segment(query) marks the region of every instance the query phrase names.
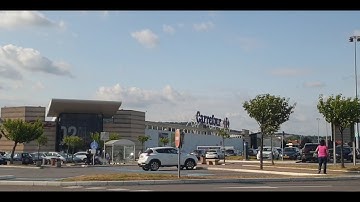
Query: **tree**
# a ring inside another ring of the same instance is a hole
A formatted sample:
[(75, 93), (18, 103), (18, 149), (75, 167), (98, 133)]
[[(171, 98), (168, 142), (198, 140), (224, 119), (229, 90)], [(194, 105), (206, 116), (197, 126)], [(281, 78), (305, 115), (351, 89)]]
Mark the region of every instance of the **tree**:
[(161, 137), (159, 141), (164, 145), (162, 146), (166, 146), (169, 142), (169, 139), (166, 137)]
[(225, 163), (225, 150), (224, 143), (225, 139), (230, 138), (230, 134), (225, 130), (227, 129), (222, 128), (221, 130), (220, 128), (218, 135), (222, 137), (222, 145), (223, 151), (224, 165)]
[(312, 141), (309, 137), (305, 136), (304, 139), (303, 137), (300, 143), (300, 148), (303, 148), (306, 143), (312, 143)]
[(273, 134), (279, 130), (281, 124), (289, 120), (290, 115), (295, 107), (296, 103), (289, 105), (289, 99), (282, 98), (278, 97), (268, 94), (261, 94), (263, 95), (258, 95), (253, 99), (249, 101), (245, 101), (243, 104), (244, 109), (245, 109), (250, 117), (255, 119), (260, 127), (261, 136), (260, 159), (260, 169), (263, 169), (263, 153), (262, 155), (263, 147), (263, 141), (264, 135), (269, 134)]
[(141, 148), (141, 152), (143, 152), (145, 142), (146, 142), (151, 139), (150, 136), (142, 135), (144, 136), (138, 136), (138, 138), (137, 138), (140, 143), (141, 143), (142, 147)]
[[(319, 101), (317, 107), (320, 113), (324, 116), (325, 120), (335, 126), (335, 128), (338, 127), (341, 137), (341, 147), (340, 151), (341, 163), (341, 167), (345, 169), (343, 154), (343, 131), (347, 128), (353, 126), (358, 120), (360, 116), (360, 104), (358, 98), (354, 98), (354, 99), (343, 97), (342, 94), (335, 95), (337, 96), (332, 95), (326, 99), (321, 94), (319, 97)], [(335, 135), (334, 138), (335, 141)]]
[(72, 151), (72, 161), (73, 159), (73, 155), (76, 147), (80, 147), (83, 142), (82, 143), (83, 139), (77, 136), (68, 136), (64, 137), (63, 141), (68, 147), (67, 153), (69, 153), (69, 150), (71, 147)]
[(39, 157), (39, 153), (41, 146), (43, 146), (47, 144), (48, 140), (47, 136), (44, 134), (43, 134), (39, 136), (36, 140), (38, 148), (38, 152), (37, 150), (38, 154), (37, 155), (38, 159), (40, 159)]
[(9, 140), (14, 141), (14, 145), (11, 152), (10, 163), (11, 165), (13, 162), (13, 158), (16, 147), (19, 143), (27, 143), (36, 139), (43, 134), (44, 129), (43, 124), (39, 119), (34, 122), (28, 122), (24, 121), (21, 119), (6, 119), (2, 124), (0, 127), (0, 132), (3, 136)]
[(120, 135), (116, 133), (110, 133), (109, 136), (109, 140), (116, 140), (121, 139)]

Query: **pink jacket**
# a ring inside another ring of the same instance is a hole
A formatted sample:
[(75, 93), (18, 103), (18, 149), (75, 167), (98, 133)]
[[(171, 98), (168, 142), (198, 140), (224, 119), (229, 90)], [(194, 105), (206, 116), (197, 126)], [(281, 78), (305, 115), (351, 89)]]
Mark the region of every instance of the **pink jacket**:
[(318, 157), (327, 157), (328, 155), (328, 150), (327, 146), (324, 145), (324, 146), (319, 145), (316, 150), (318, 154)]

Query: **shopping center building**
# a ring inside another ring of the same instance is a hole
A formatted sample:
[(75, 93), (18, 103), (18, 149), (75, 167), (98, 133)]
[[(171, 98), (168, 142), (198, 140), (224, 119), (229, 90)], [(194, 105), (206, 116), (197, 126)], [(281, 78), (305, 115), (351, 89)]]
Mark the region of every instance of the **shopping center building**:
[[(40, 148), (43, 151), (61, 151), (66, 150), (63, 140), (64, 136), (73, 135), (78, 136), (82, 138), (84, 147), (77, 150), (82, 150), (89, 149), (92, 141), (90, 134), (95, 133), (107, 132), (117, 134), (123, 139), (127, 139), (135, 142), (136, 153), (143, 148), (137, 137), (146, 135), (151, 137), (143, 146), (147, 147), (164, 146), (160, 139), (162, 137), (166, 137), (170, 140), (167, 146), (174, 146), (174, 138), (175, 130), (179, 129), (185, 133), (183, 149), (188, 152), (195, 150), (197, 146), (208, 145), (222, 145), (222, 137), (218, 136), (218, 128), (227, 128), (231, 137), (224, 140), (224, 146), (232, 146), (238, 151), (242, 152), (243, 146), (243, 140), (249, 137), (249, 130), (243, 130), (239, 131), (228, 128), (230, 124), (228, 119), (217, 118), (213, 115), (209, 116), (203, 115), (198, 111), (194, 114), (194, 119), (188, 122), (162, 122), (146, 121), (145, 116), (145, 112), (140, 111), (120, 109), (122, 103), (118, 101), (86, 100), (64, 99), (52, 99), (47, 107), (37, 106), (2, 107), (0, 120), (11, 119), (22, 119), (26, 121), (34, 121), (38, 119), (44, 122), (44, 133), (48, 139), (48, 143)], [(17, 152), (25, 151), (30, 152), (37, 151), (37, 143), (33, 141), (29, 143), (19, 144), (16, 148)], [(11, 151), (14, 143), (4, 137), (0, 141), (0, 151)]]

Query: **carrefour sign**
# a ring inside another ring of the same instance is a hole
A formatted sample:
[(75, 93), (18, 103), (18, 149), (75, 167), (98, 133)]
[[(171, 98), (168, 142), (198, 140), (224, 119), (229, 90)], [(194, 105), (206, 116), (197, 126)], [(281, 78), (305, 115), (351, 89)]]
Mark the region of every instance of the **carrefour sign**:
[[(205, 125), (218, 126), (223, 126), (225, 128), (229, 128), (229, 123), (230, 125), (228, 118), (224, 118), (224, 120), (217, 118), (213, 115), (210, 116), (204, 115), (201, 114), (200, 111), (197, 111), (196, 115), (196, 119), (197, 123), (201, 123)], [(223, 122), (222, 124), (220, 123)]]

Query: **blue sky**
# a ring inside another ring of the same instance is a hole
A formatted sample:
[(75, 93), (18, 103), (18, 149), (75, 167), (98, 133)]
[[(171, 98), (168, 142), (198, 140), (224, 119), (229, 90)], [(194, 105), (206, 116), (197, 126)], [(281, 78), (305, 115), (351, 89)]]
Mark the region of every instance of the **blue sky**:
[(296, 103), (294, 113), (290, 115), (290, 120), (282, 125), (281, 131), (304, 135), (318, 135), (318, 125), (320, 135), (330, 134), (330, 129), (316, 108), (319, 94), (330, 95), (342, 93), (345, 97), (355, 97), (354, 44), (347, 41), (351, 35), (360, 35), (360, 12), (356, 11), (0, 11), (0, 106), (47, 106), (51, 98), (107, 100), (123, 101), (121, 108), (146, 111), (146, 121), (191, 121), (198, 110), (203, 114), (222, 118), (229, 117), (230, 127), (237, 130), (246, 129), (256, 133), (259, 129), (257, 123), (244, 111), (242, 104), (260, 94), (268, 93), (289, 99), (290, 104)]

